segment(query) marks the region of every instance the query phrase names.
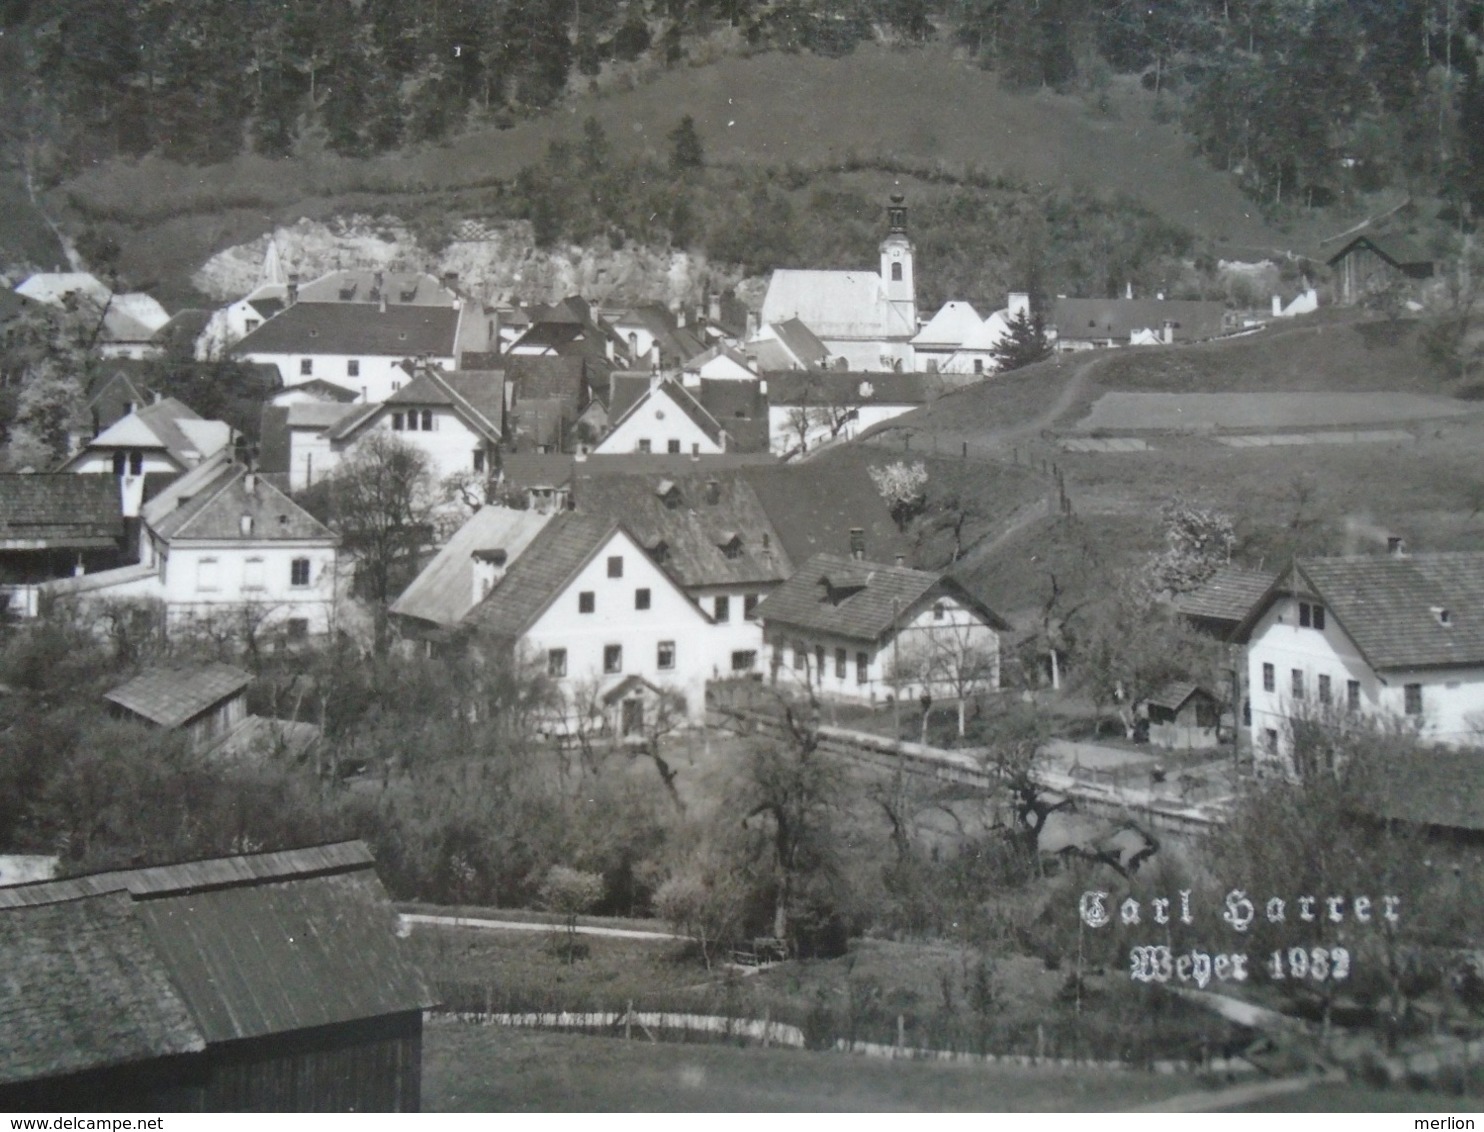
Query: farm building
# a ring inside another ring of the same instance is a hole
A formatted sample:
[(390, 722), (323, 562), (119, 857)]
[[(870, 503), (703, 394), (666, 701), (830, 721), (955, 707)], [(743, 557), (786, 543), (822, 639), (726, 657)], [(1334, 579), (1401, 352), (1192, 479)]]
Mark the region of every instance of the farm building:
[(1436, 270), (1434, 258), (1404, 237), (1371, 233), (1355, 236), (1328, 259), (1327, 264), (1334, 272), (1340, 302), (1346, 304), (1358, 303), (1368, 294), (1384, 289), (1396, 283), (1431, 278)]
[(1222, 706), (1218, 697), (1201, 686), (1190, 683), (1172, 683), (1144, 701), (1143, 714), (1147, 721), (1149, 742), (1153, 745), (1171, 749), (1199, 749), (1217, 746), (1220, 742), (1219, 723)]
[(0, 1108), (21, 1111), (416, 1111), (420, 1102), (422, 1011), (433, 1003), (421, 975), (400, 950), (393, 913), (364, 844), (350, 843), (107, 873), (0, 889), (0, 950), (6, 957), (6, 978), (0, 981)]

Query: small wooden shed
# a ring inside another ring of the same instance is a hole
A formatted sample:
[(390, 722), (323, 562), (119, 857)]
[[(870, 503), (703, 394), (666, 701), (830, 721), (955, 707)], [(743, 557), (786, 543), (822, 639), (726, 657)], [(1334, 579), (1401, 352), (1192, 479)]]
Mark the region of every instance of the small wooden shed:
[(1328, 259), (1327, 264), (1334, 270), (1339, 301), (1347, 305), (1359, 302), (1369, 293), (1399, 282), (1431, 278), (1435, 271), (1435, 259), (1405, 237), (1392, 234), (1362, 233), (1351, 239)]
[(1197, 749), (1214, 747), (1220, 743), (1219, 725), (1222, 706), (1218, 697), (1208, 690), (1194, 683), (1181, 682), (1169, 684), (1145, 701), (1143, 714), (1147, 717), (1149, 742), (1153, 745), (1171, 749)]
[(139, 719), (164, 729), (184, 731), (193, 749), (202, 750), (223, 739), (246, 719), (246, 690), (253, 678), (249, 672), (225, 663), (214, 663), (186, 668), (152, 668), (104, 694), (116, 713), (126, 718)]

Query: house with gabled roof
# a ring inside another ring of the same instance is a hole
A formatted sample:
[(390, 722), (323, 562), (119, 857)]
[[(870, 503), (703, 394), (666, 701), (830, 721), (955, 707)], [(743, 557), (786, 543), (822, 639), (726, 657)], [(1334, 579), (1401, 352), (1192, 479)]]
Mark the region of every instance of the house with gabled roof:
[[(434, 475), (439, 479), (463, 472), (483, 476), (492, 474), (505, 423), (505, 381), (501, 371), (444, 371), (432, 365), (411, 368), (409, 381), (381, 403), (355, 406), (326, 429), (330, 456), (335, 464), (363, 437), (376, 430), (388, 431), (424, 454)], [(290, 479), (295, 491), (311, 478), (306, 474), (303, 481)], [(293, 459), (291, 474), (301, 466), (298, 460)]]
[(194, 467), (230, 446), (234, 438), (232, 428), (224, 422), (205, 420), (177, 399), (167, 397), (138, 407), (89, 440), (60, 466), (59, 471), (136, 477), (155, 472), (179, 473)]
[(809, 689), (826, 698), (878, 704), (896, 698), (914, 699), (926, 693), (938, 701), (999, 688), (1000, 636), (1011, 626), (950, 577), (840, 554), (819, 554), (810, 558), (760, 603), (755, 613), (762, 622), (773, 683)]
[(1188, 300), (1120, 298), (1096, 299), (1057, 297), (1046, 321), (1046, 336), (1057, 351), (1075, 351), (1095, 348), (1194, 342), (1218, 337), (1228, 329), (1230, 321), (1225, 304), (1212, 301)]
[(879, 270), (814, 270), (776, 269), (771, 276), (761, 309), (760, 322), (769, 325), (798, 319), (824, 343), (832, 357), (842, 357), (849, 368), (859, 371), (913, 370), (912, 338), (918, 333), (914, 271), (914, 248), (907, 234), (907, 210), (900, 194), (894, 194), (888, 207), (889, 232), (879, 247)]
[(607, 706), (616, 714), (620, 733), (642, 732), (651, 688), (673, 692), (684, 700), (686, 716), (694, 722), (704, 717), (704, 687), (713, 665), (708, 632), (713, 621), (620, 522), (610, 517), (567, 512), (553, 516), (500, 575), (488, 592), (461, 620), (476, 647), (491, 648), (535, 664), (559, 689), (564, 722), (587, 712), (621, 685), (627, 691)]
[(628, 344), (610, 324), (593, 313), (588, 303), (579, 296), (569, 296), (556, 304), (532, 307), (528, 311), (530, 326), (504, 350), (507, 356), (555, 356), (579, 358), (625, 366), (633, 364)]
[(1327, 257), (1326, 264), (1334, 273), (1341, 303), (1352, 304), (1360, 301), (1369, 294), (1397, 283), (1426, 280), (1435, 274), (1436, 258), (1404, 233), (1367, 231), (1356, 235)]
[(86, 402), (74, 409), (68, 421), (68, 452), (74, 453), (111, 426), (141, 407), (149, 405), (155, 398), (152, 391), (143, 386), (125, 367), (128, 362), (115, 362), (91, 382)]
[[(732, 443), (726, 429), (679, 381), (657, 375), (649, 378), (647, 386), (627, 407), (615, 415), (611, 407), (609, 431), (593, 449), (593, 454), (613, 454), (626, 452), (712, 455), (727, 451)], [(619, 395), (615, 390), (615, 406)]]
[(107, 358), (145, 358), (160, 352), (154, 335), (170, 321), (170, 315), (156, 299), (143, 292), (115, 293), (94, 275), (84, 272), (44, 272), (31, 275), (14, 289), (19, 295), (53, 306), (73, 305), (97, 314), (101, 322), (96, 351)]
[(912, 342), (918, 371), (965, 377), (980, 377), (995, 372), (997, 365), (994, 355), (995, 348), (1008, 337), (1012, 322), (1020, 316), (1031, 317), (1029, 293), (1011, 292), (1006, 307), (981, 317), (971, 304), (957, 300), (947, 302), (919, 332)]
[(793, 572), (780, 538), (748, 481), (736, 474), (692, 472), (679, 474), (623, 475), (578, 475), (573, 486), (573, 502), (578, 513), (615, 518), (658, 564), (714, 622), (709, 632), (713, 677), (761, 671), (762, 631), (756, 613), (760, 601)]
[(753, 361), (739, 348), (719, 343), (685, 361), (680, 367), (685, 384), (691, 385), (703, 380), (726, 380), (755, 383), (759, 380), (760, 374)]
[(40, 596), (86, 605), (105, 599), (149, 599), (161, 601), (171, 624), (214, 621), (239, 630), (279, 629), (291, 639), (329, 631), (337, 593), (336, 568), (339, 538), (269, 481), (223, 452), (162, 488), (141, 506), (137, 564), (45, 583)]
[(1234, 636), (1246, 644), (1254, 752), (1260, 757), (1284, 759), (1292, 754), (1292, 722), (1304, 719), (1341, 727), (1346, 717), (1365, 718), (1406, 728), (1424, 742), (1456, 746), (1477, 744), (1484, 725), (1484, 570), (1484, 552), (1296, 559), (1253, 605)]
[(422, 1019), (436, 1000), (400, 940), (396, 916), (364, 843), (343, 843), (98, 873), (0, 888), (0, 950), (7, 959), (0, 986), (0, 1106), (9, 1111), (251, 1111), (255, 1112), (416, 1111), (420, 1104)]

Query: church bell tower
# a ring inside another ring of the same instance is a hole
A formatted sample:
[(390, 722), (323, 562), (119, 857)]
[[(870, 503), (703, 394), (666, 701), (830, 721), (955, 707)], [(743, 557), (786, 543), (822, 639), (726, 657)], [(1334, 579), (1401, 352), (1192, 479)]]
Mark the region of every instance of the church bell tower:
[(907, 210), (902, 193), (893, 193), (887, 206), (888, 234), (880, 245), (881, 268), (880, 273), (885, 293), (893, 309), (899, 313), (907, 326), (915, 333), (917, 325), (914, 270), (914, 248), (907, 234)]

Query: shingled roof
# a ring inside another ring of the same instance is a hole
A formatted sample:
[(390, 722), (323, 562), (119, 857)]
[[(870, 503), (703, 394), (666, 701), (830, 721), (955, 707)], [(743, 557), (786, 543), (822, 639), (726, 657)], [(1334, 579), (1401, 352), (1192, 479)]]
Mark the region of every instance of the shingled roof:
[(106, 548), (119, 546), (125, 531), (119, 480), (109, 475), (45, 474), (0, 474), (0, 549), (61, 548), (70, 549)]
[(596, 374), (610, 372), (613, 366), (605, 360), (577, 357), (523, 355), (507, 353), (503, 359), (506, 380), (512, 385), (515, 403), (529, 399), (561, 398), (569, 402), (575, 410), (585, 406), (589, 393), (589, 384)]
[(1333, 619), (1353, 641), (1371, 667), (1379, 671), (1484, 664), (1484, 552), (1461, 552), (1403, 556), (1365, 556), (1299, 559), (1269, 589), (1237, 632), (1244, 636), (1272, 602), (1289, 593), (1308, 593), (1323, 602)]
[(377, 305), (346, 302), (305, 303), (300, 302), (265, 321), (231, 347), (234, 355), (275, 354), (415, 357), (419, 356), (454, 357), (460, 311), (454, 308), (417, 305), (390, 305), (384, 310)]
[(778, 534), (791, 561), (800, 563), (817, 553), (848, 553), (851, 549), (851, 530), (858, 528), (864, 533), (867, 555), (879, 559), (912, 552), (911, 539), (897, 527), (884, 500), (876, 490), (859, 458), (864, 450), (856, 446), (846, 446), (801, 464), (752, 465), (743, 471)]
[(508, 564), (516, 562), (548, 521), (549, 516), (531, 511), (486, 505), (468, 519), (390, 607), (391, 613), (424, 621), (443, 627), (455, 627), (475, 604), (473, 555), (481, 551), (504, 550)]
[(226, 461), (216, 465), (204, 465), (175, 483), (142, 508), (143, 519), (156, 534), (168, 539), (227, 541), (253, 545), (272, 542), (333, 541), (336, 535), (261, 475), (252, 478), (251, 487), (246, 466)]
[[(183, 1028), (177, 1011), (166, 1016), (168, 1039), (187, 1048), (278, 1034), (422, 1009), (434, 1004), (428, 988), (397, 942), (393, 912), (363, 843), (350, 843), (117, 872), (0, 889), (0, 924), (96, 892), (118, 894), (106, 907), (123, 934), (124, 912), (134, 918), (149, 946), (138, 953), (147, 980), (162, 967), (195, 1027)], [(135, 1002), (143, 990), (152, 995), (139, 1019), (158, 1030), (164, 988), (130, 973), (116, 982)], [(55, 1001), (87, 1004), (81, 1018), (108, 1018), (112, 1005), (105, 987), (90, 1000), (73, 996), (69, 987), (54, 984), (49, 990)], [(94, 965), (74, 962), (79, 977)], [(55, 948), (59, 957), (69, 958), (66, 945)]]
[[(750, 484), (737, 474), (694, 473), (686, 475), (581, 475), (573, 483), (573, 496), (578, 512), (617, 520), (683, 586), (782, 582), (792, 570), (780, 540)], [(728, 553), (729, 536), (737, 537), (737, 545)], [(663, 544), (663, 554), (655, 552)]]
[(529, 628), (564, 589), (570, 580), (609, 540), (620, 528), (613, 518), (567, 512), (554, 516), (531, 541), (487, 597), (463, 618), (463, 623), (501, 639), (516, 640)]
[(1187, 300), (1057, 298), (1047, 322), (1049, 328), (1054, 328), (1059, 338), (1066, 340), (1095, 339), (1127, 339), (1138, 329), (1160, 331), (1169, 322), (1174, 341), (1190, 341), (1217, 337), (1224, 329), (1225, 305), (1218, 302)]
[(1228, 622), (1234, 627), (1244, 619), (1273, 583), (1275, 576), (1272, 572), (1253, 570), (1235, 566), (1224, 566), (1198, 588), (1175, 598), (1174, 605), (1177, 612), (1187, 617)]
[(920, 603), (938, 594), (948, 594), (980, 613), (987, 623), (1002, 630), (1009, 627), (1002, 619), (950, 579), (935, 574), (832, 554), (818, 554), (806, 561), (787, 581), (764, 598), (755, 611), (759, 620), (875, 643), (883, 638)]
[[(492, 442), (500, 441), (503, 421), (504, 379), (500, 372), (447, 372), (435, 366), (414, 367), (411, 380), (383, 402), (360, 406), (338, 418), (329, 431), (331, 440), (344, 440), (402, 406), (443, 406), (452, 410), (475, 432)], [(295, 423), (291, 414), (290, 425)]]
[(246, 688), (252, 681), (252, 674), (223, 662), (181, 668), (150, 668), (133, 679), (105, 693), (104, 698), (134, 714), (165, 728), (178, 727)]
[(0, 979), (0, 1085), (8, 1085), (204, 1050), (206, 1041), (125, 892), (110, 893), (0, 911), (0, 954), (4, 955), (4, 977)]

